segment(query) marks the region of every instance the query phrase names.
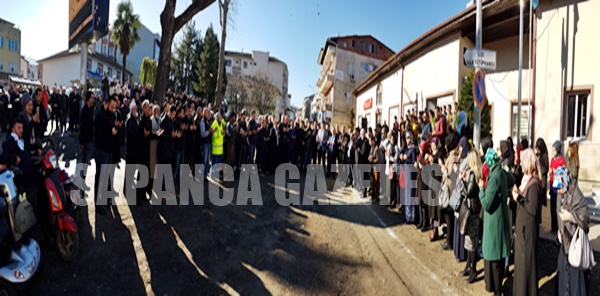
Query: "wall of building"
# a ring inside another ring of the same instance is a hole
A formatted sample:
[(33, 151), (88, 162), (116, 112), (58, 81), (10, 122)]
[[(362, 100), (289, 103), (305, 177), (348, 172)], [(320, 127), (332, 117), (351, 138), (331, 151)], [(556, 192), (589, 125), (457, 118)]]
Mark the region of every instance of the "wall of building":
[[(496, 71), (486, 70), (486, 91), (488, 100), (492, 108), (492, 132), (494, 143), (498, 143), (502, 140), (506, 140), (507, 137), (512, 136), (514, 141), (517, 141), (516, 134), (516, 122), (513, 122), (513, 105), (517, 107), (518, 99), (518, 76), (519, 38), (516, 36), (485, 44), (484, 48), (497, 51), (497, 67)], [(522, 114), (527, 114), (527, 103), (529, 96), (529, 72), (528, 68), (529, 50), (528, 42), (524, 42), (523, 47), (522, 95)], [(523, 115), (521, 122), (521, 136), (527, 136), (527, 128), (528, 122)], [(529, 40), (526, 34), (523, 40)]]
[(462, 53), (458, 36), (452, 38), (431, 49), (426, 53), (405, 65), (404, 74), (403, 105), (413, 104), (417, 104), (420, 111), (428, 104), (428, 100), (439, 98), (442, 105), (448, 104), (452, 99), (457, 100), (461, 85), (459, 83), (459, 68), (457, 60), (449, 57), (457, 57), (457, 52)]
[[(14, 75), (19, 75), (21, 72), (21, 32), (16, 28), (13, 25), (0, 21), (0, 36), (3, 40), (2, 45), (0, 48), (0, 63), (2, 66), (0, 72), (8, 73)], [(16, 51), (9, 49), (8, 39), (17, 40), (18, 47)], [(14, 71), (10, 72), (10, 63), (14, 63)]]
[(576, 90), (584, 90), (590, 93), (589, 136), (585, 139), (578, 139), (582, 164), (579, 176), (582, 181), (600, 182), (600, 175), (596, 174), (600, 169), (600, 160), (590, 156), (597, 152), (600, 147), (600, 129), (595, 122), (595, 114), (600, 114), (600, 104), (596, 99), (595, 89), (600, 85), (600, 61), (597, 57), (598, 39), (598, 13), (600, 13), (600, 1), (572, 1), (565, 0), (548, 2), (541, 0), (537, 20), (537, 56), (535, 122), (536, 137), (544, 137), (549, 147), (557, 139), (564, 140), (565, 145), (569, 140), (561, 129), (566, 128), (567, 121), (564, 115), (567, 109), (566, 105), (565, 91)]
[(43, 76), (44, 80), (43, 83), (52, 87), (56, 84), (56, 85), (61, 86), (70, 86), (72, 80), (80, 80), (80, 54), (74, 54), (63, 57), (49, 60), (42, 62), (43, 66)]

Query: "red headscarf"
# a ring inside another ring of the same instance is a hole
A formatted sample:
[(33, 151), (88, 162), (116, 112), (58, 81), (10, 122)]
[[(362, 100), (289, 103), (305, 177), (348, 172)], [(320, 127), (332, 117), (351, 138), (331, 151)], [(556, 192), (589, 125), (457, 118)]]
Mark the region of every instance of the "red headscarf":
[(419, 147), (421, 150), (421, 152), (419, 156), (419, 161), (421, 161), (429, 152), (429, 146), (427, 141), (421, 141), (419, 145)]
[(523, 151), (523, 147), (520, 143), (518, 146), (517, 144), (516, 150), (515, 161), (515, 165), (519, 164), (521, 162), (520, 157), (521, 151)]

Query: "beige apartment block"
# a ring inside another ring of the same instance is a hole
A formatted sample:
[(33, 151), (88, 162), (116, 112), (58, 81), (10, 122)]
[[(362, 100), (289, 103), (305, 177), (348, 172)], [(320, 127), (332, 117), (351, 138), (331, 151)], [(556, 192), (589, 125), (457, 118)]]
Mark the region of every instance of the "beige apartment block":
[(9, 80), (9, 76), (19, 76), (21, 72), (21, 31), (12, 23), (4, 19), (0, 18), (0, 85), (8, 84)]
[(322, 67), (320, 77), (317, 82), (318, 92), (311, 106), (317, 113), (317, 119), (327, 121), (335, 125), (353, 125), (352, 110), (356, 113), (355, 100), (352, 94), (353, 89), (360, 84), (387, 59), (393, 55), (393, 51), (372, 36), (346, 36), (344, 37), (328, 38), (320, 52), (318, 62)]

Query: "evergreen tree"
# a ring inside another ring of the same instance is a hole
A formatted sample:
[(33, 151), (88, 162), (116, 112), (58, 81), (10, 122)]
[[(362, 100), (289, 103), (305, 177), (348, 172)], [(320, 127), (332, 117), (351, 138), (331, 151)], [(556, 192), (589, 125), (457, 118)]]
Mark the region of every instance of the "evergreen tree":
[[(474, 99), (472, 90), (474, 78), (474, 73), (472, 70), (467, 76), (462, 86), (461, 92), (458, 103), (458, 108), (466, 112), (468, 120), (468, 125), (470, 130), (472, 130), (474, 126), (475, 113), (474, 108)], [(481, 113), (481, 138), (491, 136), (491, 121), (490, 106), (487, 99)]]
[(196, 52), (195, 47), (198, 43), (198, 39), (201, 39), (199, 32), (195, 28), (195, 22), (192, 21), (184, 27), (184, 33), (181, 41), (175, 48), (172, 59), (172, 79), (174, 83), (173, 91), (183, 91), (187, 93), (191, 93), (192, 87), (192, 82), (194, 77), (193, 72), (193, 66), (196, 60), (195, 56)]
[(219, 41), (213, 30), (212, 23), (207, 30), (204, 38), (203, 49), (199, 61), (197, 61), (198, 67), (197, 65), (196, 73), (198, 76), (198, 80), (192, 83), (195, 91), (205, 98), (206, 98), (208, 102), (213, 102), (215, 97), (216, 83), (217, 85), (219, 54)]

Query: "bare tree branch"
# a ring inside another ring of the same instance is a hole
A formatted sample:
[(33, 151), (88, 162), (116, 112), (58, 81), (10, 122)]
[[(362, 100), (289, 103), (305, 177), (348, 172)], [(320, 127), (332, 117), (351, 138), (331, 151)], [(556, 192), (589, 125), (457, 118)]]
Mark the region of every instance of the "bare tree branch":
[(215, 0), (194, 0), (190, 5), (185, 11), (175, 18), (174, 27), (174, 31), (177, 32), (195, 15), (199, 12), (203, 10), (215, 2)]

